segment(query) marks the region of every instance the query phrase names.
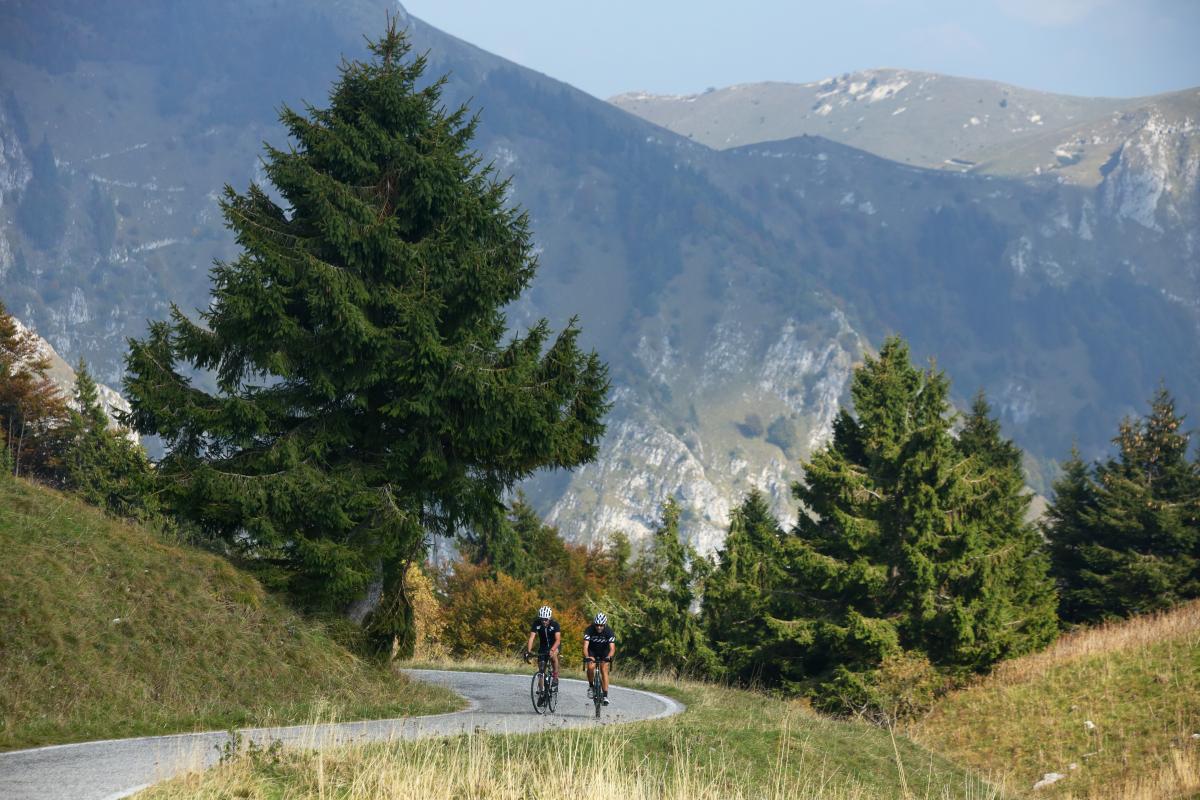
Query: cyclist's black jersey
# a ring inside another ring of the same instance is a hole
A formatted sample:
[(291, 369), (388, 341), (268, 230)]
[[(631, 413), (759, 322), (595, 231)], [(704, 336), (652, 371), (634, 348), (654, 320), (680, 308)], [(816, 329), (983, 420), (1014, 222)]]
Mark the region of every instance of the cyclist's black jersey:
[(612, 628), (607, 625), (601, 626), (593, 624), (584, 631), (584, 640), (587, 644), (589, 657), (602, 658), (608, 656), (610, 645), (616, 642), (615, 634)]
[(558, 621), (552, 619), (547, 621), (537, 618), (532, 624), (530, 631), (538, 634), (539, 640), (539, 649), (541, 653), (548, 653), (555, 642), (555, 634), (562, 632)]

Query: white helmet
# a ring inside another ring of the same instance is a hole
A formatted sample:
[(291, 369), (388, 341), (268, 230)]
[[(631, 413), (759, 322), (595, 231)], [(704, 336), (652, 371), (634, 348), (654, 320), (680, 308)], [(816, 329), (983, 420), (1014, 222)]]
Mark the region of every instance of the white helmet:
[(538, 614), (539, 618), (544, 620), (548, 620), (552, 618), (552, 611), (551, 607), (547, 605), (540, 608)]
[(594, 622), (597, 625), (606, 625), (608, 621), (607, 614), (600, 612), (595, 615)]

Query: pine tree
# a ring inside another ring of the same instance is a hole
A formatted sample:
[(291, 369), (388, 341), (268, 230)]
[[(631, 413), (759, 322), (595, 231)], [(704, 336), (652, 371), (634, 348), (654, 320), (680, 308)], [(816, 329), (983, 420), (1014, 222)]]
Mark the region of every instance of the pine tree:
[(465, 534), (461, 543), (461, 549), (471, 563), (486, 565), (492, 575), (502, 572), (525, 583), (532, 588), (544, 588), (545, 573), (561, 567), (566, 559), (565, 543), (555, 527), (545, 524), (522, 492), (518, 492), (506, 513), (497, 513), (495, 518)]
[[(427, 536), (495, 518), (504, 491), (540, 468), (570, 468), (594, 458), (607, 409), (607, 370), (596, 355), (581, 352), (575, 322), (554, 338), (546, 321), (511, 339), (503, 309), (525, 291), (537, 268), (527, 214), (506, 205), (507, 188), (469, 147), (477, 124), (464, 107), (448, 112), (441, 103), (444, 79), (420, 87), (427, 60), (409, 57), (410, 44), (392, 21), (384, 37), (370, 44), (373, 59), (343, 64), (327, 108), (280, 112), (294, 145), (287, 151), (266, 147), (265, 172), (285, 203), (281, 207), (257, 184), (242, 195), (227, 187), (221, 207), (243, 253), (213, 269), (213, 303), (196, 324), (175, 308), (170, 321), (152, 323), (148, 337), (131, 343), (126, 386), (138, 430), (163, 436), (167, 451), (160, 465), (175, 511), (262, 561), (285, 565), (292, 594), (310, 607), (337, 608), (363, 595), (374, 580), (382, 581), (382, 600), (367, 622), (369, 636), (384, 652), (403, 653), (411, 646), (411, 612), (403, 586), (408, 563), (421, 558)], [(211, 394), (194, 386), (181, 364), (214, 372), (218, 390)]]
[(787, 570), (787, 537), (772, 514), (764, 496), (756, 490), (750, 493), (733, 513), (729, 529), (715, 569), (704, 584), (703, 616), (708, 636), (724, 676), (743, 682), (758, 680), (777, 682), (778, 670), (770, 660), (762, 658), (763, 632), (768, 618), (777, 617), (782, 606), (780, 595), (790, 589)]
[(1085, 551), (1091, 541), (1090, 522), (1096, 513), (1096, 488), (1088, 464), (1084, 462), (1077, 448), (1073, 447), (1069, 459), (1063, 463), (1060, 476), (1053, 485), (1052, 500), (1047, 509), (1041, 529), (1049, 545), (1051, 558), (1051, 573), (1059, 587), (1059, 614), (1064, 621), (1075, 622), (1097, 617), (1097, 611), (1106, 605), (1105, 588), (1093, 580), (1092, 574), (1088, 572)]
[(81, 495), (85, 500), (121, 516), (147, 518), (153, 516), (158, 507), (153, 492), (153, 474), (149, 460), (140, 445), (127, 439), (119, 430), (114, 430), (99, 398), (98, 388), (82, 358), (76, 367), (75, 404), (68, 430), (68, 443), (64, 457), (67, 486)]
[(984, 400), (977, 403), (959, 441), (953, 435), (948, 378), (933, 369), (922, 371), (911, 366), (907, 344), (894, 336), (854, 374), (851, 389), (855, 415), (843, 410), (835, 421), (833, 442), (815, 454), (793, 491), (805, 510), (795, 529), (797, 546), (788, 561), (796, 595), (791, 607), (767, 622), (772, 634), (766, 650), (781, 667), (784, 685), (814, 693), (827, 708), (850, 702), (879, 664), (902, 651), (915, 651), (944, 669), (983, 671), (1002, 658), (1028, 651), (1047, 642), (1055, 630), (1054, 598), (1034, 531), (1025, 524), (1019, 450), (1001, 438)]
[(1161, 609), (1200, 595), (1200, 468), (1188, 460), (1189, 436), (1183, 428), (1184, 418), (1176, 412), (1174, 398), (1162, 387), (1153, 399), (1148, 417), (1121, 421), (1116, 439), (1118, 455), (1094, 467), (1094, 478), (1088, 479), (1080, 464), (1072, 464), (1057, 488), (1047, 533), (1054, 547), (1056, 573), (1062, 585), (1064, 618), (1074, 621), (1092, 621)]
[(679, 527), (681, 509), (672, 498), (663, 505), (661, 519), (637, 565), (637, 589), (626, 603), (610, 597), (603, 602), (614, 619), (620, 622), (621, 654), (651, 669), (668, 670), (686, 674), (714, 674), (717, 662), (705, 636), (702, 623), (693, 606), (706, 573), (705, 562), (681, 539)]
[(981, 492), (977, 495), (975, 511), (980, 538), (980, 556), (966, 560), (971, 569), (958, 580), (965, 593), (974, 589), (981, 592), (980, 611), (986, 620), (977, 630), (983, 633), (974, 643), (976, 665), (990, 664), (1048, 644), (1058, 634), (1057, 598), (1050, 572), (1049, 553), (1036, 526), (1028, 520), (1032, 495), (1025, 485), (1022, 450), (1003, 436), (999, 421), (992, 417), (992, 409), (980, 390), (957, 440), (961, 453), (970, 458)]

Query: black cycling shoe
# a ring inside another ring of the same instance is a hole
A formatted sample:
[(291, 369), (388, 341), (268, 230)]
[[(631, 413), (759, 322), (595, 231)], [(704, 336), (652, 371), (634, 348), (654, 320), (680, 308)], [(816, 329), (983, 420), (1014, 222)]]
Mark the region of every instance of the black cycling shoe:
[(609, 698), (605, 694), (602, 698), (602, 705), (606, 706), (609, 705)]

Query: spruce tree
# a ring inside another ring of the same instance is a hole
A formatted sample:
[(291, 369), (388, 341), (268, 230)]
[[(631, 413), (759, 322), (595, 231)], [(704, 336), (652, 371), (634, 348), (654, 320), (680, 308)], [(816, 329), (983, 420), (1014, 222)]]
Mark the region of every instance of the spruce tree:
[(1096, 582), (1087, 568), (1086, 551), (1092, 539), (1090, 525), (1095, 516), (1096, 488), (1089, 466), (1082, 458), (1077, 447), (1073, 447), (1069, 459), (1062, 464), (1060, 477), (1053, 484), (1052, 498), (1042, 524), (1042, 531), (1048, 543), (1051, 557), (1051, 573), (1059, 587), (1059, 615), (1065, 622), (1076, 622), (1097, 617), (1097, 613), (1107, 602), (1103, 585)]
[(669, 499), (663, 506), (661, 518), (636, 566), (638, 588), (627, 602), (606, 598), (604, 605), (614, 610), (610, 615), (620, 623), (621, 653), (643, 666), (689, 674), (713, 674), (716, 670), (716, 660), (706, 638), (701, 620), (692, 608), (706, 574), (705, 563), (681, 537), (679, 526), (681, 511), (675, 499)]
[(951, 433), (955, 418), (948, 400), (949, 382), (942, 372), (914, 368), (905, 342), (894, 336), (855, 373), (851, 387), (855, 414), (843, 409), (835, 422), (833, 440), (805, 465), (805, 479), (793, 488), (804, 509), (795, 528), (796, 549), (789, 558), (795, 593), (792, 607), (768, 622), (773, 637), (769, 646), (786, 686), (815, 693), (828, 709), (846, 703), (884, 660), (904, 650), (915, 651), (947, 671), (984, 671), (1001, 658), (1024, 653), (1047, 642), (1055, 632), (1054, 599), (1034, 532), (1025, 524), (1019, 451), (1001, 437), (984, 401), (977, 404), (960, 441)]
[(1145, 418), (1122, 420), (1115, 440), (1119, 455), (1095, 466), (1093, 479), (1080, 474), (1080, 465), (1072, 465), (1060, 483), (1046, 532), (1054, 547), (1056, 574), (1062, 584), (1063, 616), (1072, 621), (1092, 621), (1161, 609), (1200, 595), (1200, 469), (1188, 458), (1189, 438), (1170, 392), (1160, 387)]
[[(506, 204), (507, 186), (469, 147), (477, 125), (465, 107), (447, 111), (440, 100), (444, 79), (422, 85), (425, 57), (410, 57), (410, 43), (392, 21), (367, 62), (344, 62), (326, 108), (282, 109), (281, 118), (294, 143), (286, 151), (267, 146), (264, 167), (283, 204), (253, 183), (243, 195), (227, 186), (221, 208), (243, 252), (213, 268), (213, 302), (196, 323), (174, 308), (169, 322), (152, 322), (147, 338), (131, 342), (126, 386), (138, 430), (163, 436), (167, 451), (160, 465), (174, 510), (260, 562), (283, 566), (292, 594), (309, 607), (338, 608), (364, 595), (373, 582), (382, 585), (382, 598), (366, 623), (371, 640), (384, 652), (405, 653), (411, 646), (411, 611), (403, 586), (408, 564), (422, 557), (427, 537), (496, 517), (504, 491), (540, 468), (570, 468), (594, 458), (607, 409), (607, 367), (578, 346), (579, 330), (574, 321), (555, 337), (544, 320), (523, 335), (511, 335), (502, 309), (526, 290), (537, 268), (527, 214)], [(212, 372), (217, 391), (205, 392), (189, 378), (192, 367)]]
[(154, 497), (152, 468), (144, 450), (118, 430), (113, 429), (99, 397), (98, 388), (82, 358), (76, 367), (75, 408), (71, 411), (67, 444), (64, 460), (67, 486), (81, 495), (85, 500), (121, 516), (148, 518), (154, 515), (158, 505)]
[(703, 615), (708, 637), (724, 677), (743, 682), (762, 680), (773, 683), (778, 681), (778, 669), (770, 660), (762, 658), (763, 630), (769, 617), (777, 617), (784, 606), (781, 596), (790, 589), (787, 570), (787, 536), (772, 514), (764, 496), (756, 490), (750, 493), (733, 513), (728, 534), (718, 555), (716, 567), (704, 584)]

